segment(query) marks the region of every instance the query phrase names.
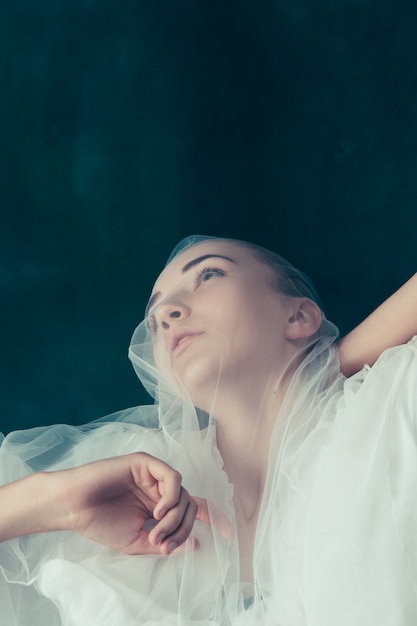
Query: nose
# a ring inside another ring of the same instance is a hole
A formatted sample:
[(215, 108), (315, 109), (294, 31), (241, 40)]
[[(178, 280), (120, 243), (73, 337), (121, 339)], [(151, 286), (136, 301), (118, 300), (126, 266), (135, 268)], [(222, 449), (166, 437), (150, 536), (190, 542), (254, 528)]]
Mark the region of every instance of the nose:
[(157, 322), (163, 329), (167, 330), (178, 321), (182, 321), (188, 317), (190, 313), (189, 307), (182, 303), (178, 302), (171, 302), (167, 301), (160, 304), (155, 312), (155, 317)]

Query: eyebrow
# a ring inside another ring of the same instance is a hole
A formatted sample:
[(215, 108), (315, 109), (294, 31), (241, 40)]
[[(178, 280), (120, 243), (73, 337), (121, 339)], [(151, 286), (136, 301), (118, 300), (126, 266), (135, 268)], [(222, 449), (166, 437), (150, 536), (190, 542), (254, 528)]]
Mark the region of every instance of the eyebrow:
[[(229, 257), (221, 255), (215, 254), (207, 254), (196, 258), (190, 261), (182, 268), (181, 273), (184, 274), (192, 268), (200, 263), (205, 260), (211, 258), (220, 258), (231, 262), (236, 264), (235, 260)], [(153, 294), (149, 300), (145, 310), (145, 317), (147, 317), (149, 311), (155, 303), (160, 296), (162, 292), (158, 291)]]

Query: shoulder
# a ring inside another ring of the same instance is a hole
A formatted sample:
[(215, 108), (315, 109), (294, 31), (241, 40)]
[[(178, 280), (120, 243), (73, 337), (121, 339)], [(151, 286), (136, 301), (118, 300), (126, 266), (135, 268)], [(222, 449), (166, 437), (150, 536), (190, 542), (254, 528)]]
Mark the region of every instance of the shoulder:
[(401, 412), (409, 417), (415, 414), (417, 409), (417, 337), (413, 337), (408, 343), (390, 348), (383, 352), (372, 367), (365, 365), (360, 372), (346, 379), (344, 387), (344, 399), (347, 404), (355, 403), (357, 407), (366, 406), (368, 410), (382, 414), (387, 414), (387, 410), (392, 415)]

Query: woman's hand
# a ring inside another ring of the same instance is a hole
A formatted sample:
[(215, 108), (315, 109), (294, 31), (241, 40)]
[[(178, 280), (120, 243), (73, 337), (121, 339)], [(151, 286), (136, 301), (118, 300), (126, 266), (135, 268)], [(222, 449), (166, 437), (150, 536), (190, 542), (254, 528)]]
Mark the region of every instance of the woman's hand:
[(0, 541), (26, 534), (59, 530), (72, 530), (92, 540), (129, 554), (161, 554), (168, 555), (184, 543), (191, 533), (195, 519), (210, 523), (207, 507), (201, 499), (198, 504), (181, 485), (181, 476), (167, 464), (145, 453), (140, 452), (91, 463), (67, 470), (38, 473), (0, 488)]
[(70, 520), (71, 529), (95, 541), (117, 549), (128, 554), (145, 554), (156, 553), (169, 554), (186, 541), (191, 532), (196, 517), (208, 521), (203, 510), (200, 513), (196, 502), (181, 485), (181, 475), (163, 462), (147, 454), (139, 452), (92, 463), (66, 471), (58, 479), (64, 479), (65, 505), (69, 508), (64, 514), (64, 519)]

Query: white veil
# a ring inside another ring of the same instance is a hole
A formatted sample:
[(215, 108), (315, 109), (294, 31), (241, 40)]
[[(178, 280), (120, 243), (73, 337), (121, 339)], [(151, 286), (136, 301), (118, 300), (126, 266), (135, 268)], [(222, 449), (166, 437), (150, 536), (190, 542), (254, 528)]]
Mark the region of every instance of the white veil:
[[(197, 409), (181, 381), (171, 372), (168, 360), (160, 354), (157, 368), (154, 358), (154, 337), (147, 318), (135, 329), (128, 354), (140, 379), (155, 401), (155, 405), (129, 409), (82, 427), (60, 425), (8, 435), (0, 449), (1, 479), (5, 483), (37, 470), (67, 467), (141, 449), (162, 459), (182, 473), (184, 486), (193, 495), (208, 499), (212, 526), (196, 522), (193, 533), (201, 545), (197, 552), (189, 542), (183, 552), (170, 557), (148, 556), (128, 557), (70, 533), (36, 535), (6, 542), (0, 546), (0, 565), (3, 575), (0, 599), (11, 615), (8, 626), (82, 626), (164, 626), (219, 625), (296, 625), (333, 626), (341, 589), (326, 569), (331, 556), (323, 551), (327, 532), (336, 537), (332, 550), (340, 548), (337, 537), (343, 537), (343, 555), (354, 551), (355, 537), (351, 532), (352, 516), (359, 510), (367, 493), (364, 485), (340, 497), (340, 486), (350, 473), (366, 473), (369, 457), (365, 452), (356, 463), (353, 452), (341, 470), (346, 419), (357, 414), (355, 403), (363, 381), (363, 373), (351, 381), (346, 391), (334, 344), (338, 329), (324, 318), (320, 327), (296, 356), (286, 392), (278, 411), (270, 439), (266, 479), (260, 508), (253, 554), (253, 577), (242, 576), (242, 520), (234, 488), (225, 472), (216, 439), (216, 401), (222, 390), (222, 369), (220, 363), (215, 391), (209, 407)], [(259, 248), (249, 248), (264, 263), (276, 265), (287, 279), (279, 287), (286, 297), (319, 301), (308, 278), (281, 258)], [(169, 263), (185, 250), (211, 238), (203, 237), (186, 239), (169, 259)], [(368, 624), (369, 611), (361, 622), (350, 604), (344, 624)], [(234, 539), (224, 535), (224, 517), (235, 528)], [(326, 588), (331, 596), (328, 606), (321, 596)], [(364, 398), (365, 413), (373, 400)], [(347, 584), (348, 573), (343, 572), (343, 584)]]
[[(146, 318), (134, 332), (129, 350), (129, 356), (142, 383), (155, 400), (154, 406), (129, 409), (81, 427), (62, 425), (13, 433), (6, 438), (1, 450), (2, 480), (7, 482), (33, 471), (58, 469), (137, 450), (144, 450), (164, 460), (181, 472), (185, 487), (193, 494), (208, 500), (213, 522), (211, 527), (196, 522), (195, 534), (201, 546), (197, 553), (188, 546), (182, 554), (171, 557), (127, 557), (68, 533), (43, 534), (9, 541), (2, 545), (1, 567), (7, 581), (24, 583), (25, 587), (10, 584), (11, 605), (18, 616), (16, 624), (60, 624), (64, 617), (71, 624), (79, 619), (98, 624), (197, 623), (229, 624), (234, 622), (253, 598), (265, 599), (272, 581), (265, 577), (265, 556), (271, 549), (255, 551), (255, 569), (260, 570), (254, 580), (241, 580), (238, 541), (222, 536), (220, 512), (231, 525), (236, 525), (233, 489), (223, 469), (223, 461), (216, 446), (215, 396), (209, 412), (196, 408), (181, 382), (173, 378), (167, 363), (156, 366), (153, 353), (154, 339)], [(310, 395), (318, 397), (323, 391), (323, 376), (311, 373), (323, 369), (322, 362), (328, 362), (329, 346), (337, 335), (334, 326), (323, 321), (321, 336), (315, 338), (307, 359), (297, 375), (297, 381), (303, 380), (306, 398), (301, 397), (298, 381), (292, 394), (299, 406), (284, 418), (272, 440), (271, 467), (267, 490), (276, 491), (274, 472), (282, 451), (282, 439), (286, 436), (291, 455), (313, 425), (310, 419), (297, 424), (291, 416), (303, 414)], [(117, 586), (119, 595), (110, 611), (119, 616), (113, 621), (96, 610), (101, 605), (99, 580), (109, 605), (109, 590)], [(70, 602), (75, 594), (80, 594), (79, 581), (83, 581), (83, 589), (93, 588), (98, 597), (82, 603), (84, 618), (74, 616), (76, 603)], [(174, 252), (168, 262), (187, 247), (208, 239), (208, 237), (186, 239)], [(276, 515), (264, 504), (262, 516), (265, 520)], [(59, 608), (61, 618), (43, 595), (50, 597)], [(56, 584), (57, 579), (65, 580), (65, 594)], [(26, 613), (25, 592), (32, 608)], [(269, 531), (261, 524), (260, 532), (263, 536)], [(140, 584), (132, 585), (132, 578), (140, 580)], [(222, 384), (219, 370), (218, 387)], [(42, 594), (37, 597), (32, 587)], [(324, 387), (329, 383), (326, 373)]]

